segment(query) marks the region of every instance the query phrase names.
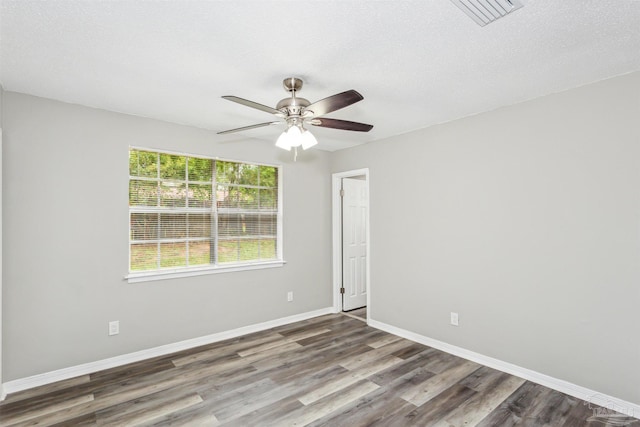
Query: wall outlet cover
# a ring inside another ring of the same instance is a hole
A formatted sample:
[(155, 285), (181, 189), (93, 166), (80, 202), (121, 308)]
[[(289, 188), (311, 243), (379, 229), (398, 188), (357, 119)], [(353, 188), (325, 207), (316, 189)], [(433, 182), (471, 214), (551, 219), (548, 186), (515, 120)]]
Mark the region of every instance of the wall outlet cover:
[(108, 329), (109, 333), (109, 336), (115, 335), (119, 334), (119, 321), (111, 321), (110, 320)]
[(458, 313), (452, 312), (451, 313), (451, 317), (450, 321), (451, 325), (458, 326), (459, 324), (459, 318)]

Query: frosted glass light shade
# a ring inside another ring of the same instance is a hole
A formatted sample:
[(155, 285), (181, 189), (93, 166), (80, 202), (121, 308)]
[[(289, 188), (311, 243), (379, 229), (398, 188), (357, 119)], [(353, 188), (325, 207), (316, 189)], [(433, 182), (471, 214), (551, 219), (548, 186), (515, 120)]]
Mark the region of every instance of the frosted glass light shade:
[(306, 130), (302, 133), (301, 138), (301, 144), (303, 149), (305, 150), (312, 147), (318, 143), (315, 137), (307, 130)]
[(289, 128), (287, 132), (288, 138), (289, 143), (291, 147), (296, 147), (300, 146), (302, 142), (301, 139), (301, 133), (302, 135), (301, 129), (297, 126), (293, 126)]
[(275, 145), (280, 148), (290, 151), (292, 147), (289, 143), (288, 138), (287, 132), (285, 130), (278, 138)]

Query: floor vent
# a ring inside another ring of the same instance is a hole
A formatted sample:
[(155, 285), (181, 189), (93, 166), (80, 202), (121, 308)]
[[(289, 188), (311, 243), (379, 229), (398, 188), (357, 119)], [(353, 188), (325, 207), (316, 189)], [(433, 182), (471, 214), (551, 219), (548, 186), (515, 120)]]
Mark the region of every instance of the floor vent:
[(484, 26), (524, 6), (520, 0), (451, 0), (452, 2), (479, 25)]

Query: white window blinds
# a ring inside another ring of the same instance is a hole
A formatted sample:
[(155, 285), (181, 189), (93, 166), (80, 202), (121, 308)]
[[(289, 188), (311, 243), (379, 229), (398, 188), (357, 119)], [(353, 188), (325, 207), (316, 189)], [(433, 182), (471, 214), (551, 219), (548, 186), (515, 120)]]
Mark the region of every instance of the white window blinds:
[(130, 149), (129, 160), (130, 263), (130, 271), (135, 272), (185, 268), (238, 263), (251, 263), (278, 259), (280, 238), (278, 234), (280, 217), (278, 184), (279, 172), (278, 167), (135, 149)]

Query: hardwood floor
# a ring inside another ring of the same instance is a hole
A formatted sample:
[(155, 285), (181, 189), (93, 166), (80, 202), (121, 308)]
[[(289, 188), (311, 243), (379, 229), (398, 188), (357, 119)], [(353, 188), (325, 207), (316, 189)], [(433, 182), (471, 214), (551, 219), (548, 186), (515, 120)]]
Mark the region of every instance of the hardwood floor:
[(363, 308), (360, 308), (344, 312), (342, 313), (345, 315), (362, 320), (366, 322), (367, 318), (367, 308), (365, 307), (361, 307)]
[[(127, 425), (260, 426), (541, 426), (604, 426), (608, 419), (594, 418), (594, 410), (585, 402), (533, 383), (369, 327), (363, 321), (341, 314), (324, 316), (157, 358), (111, 369), (10, 395), (0, 406), (0, 426), (123, 426)], [(633, 419), (615, 419), (617, 425), (640, 427), (640, 421)]]

